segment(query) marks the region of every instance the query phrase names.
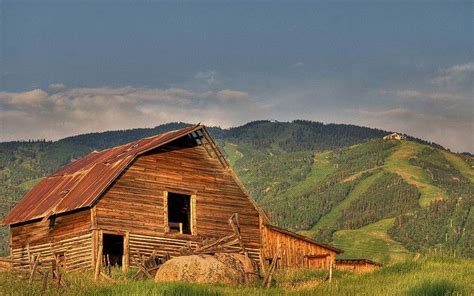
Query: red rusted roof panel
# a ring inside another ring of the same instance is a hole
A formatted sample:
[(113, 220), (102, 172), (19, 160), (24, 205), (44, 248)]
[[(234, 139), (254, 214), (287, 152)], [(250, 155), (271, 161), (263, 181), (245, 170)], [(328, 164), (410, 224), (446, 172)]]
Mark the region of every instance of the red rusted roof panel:
[(155, 136), (141, 139), (137, 141), (108, 149), (99, 152), (95, 151), (84, 157), (61, 168), (50, 176), (45, 178), (26, 194), (2, 221), (6, 225), (19, 223), (45, 217), (49, 215), (67, 212), (91, 206), (109, 186), (137, 156), (202, 128), (202, 125), (195, 126), (172, 131)]

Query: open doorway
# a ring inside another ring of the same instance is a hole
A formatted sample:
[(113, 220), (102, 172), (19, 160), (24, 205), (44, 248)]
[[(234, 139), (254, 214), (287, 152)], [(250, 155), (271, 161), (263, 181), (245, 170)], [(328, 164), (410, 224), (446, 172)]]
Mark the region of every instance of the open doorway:
[(122, 235), (109, 234), (103, 233), (103, 255), (105, 258), (107, 265), (114, 266), (122, 266), (122, 260), (124, 253), (123, 254), (124, 248), (124, 236)]
[(168, 220), (169, 232), (176, 233), (191, 234), (191, 196), (189, 195), (168, 192)]

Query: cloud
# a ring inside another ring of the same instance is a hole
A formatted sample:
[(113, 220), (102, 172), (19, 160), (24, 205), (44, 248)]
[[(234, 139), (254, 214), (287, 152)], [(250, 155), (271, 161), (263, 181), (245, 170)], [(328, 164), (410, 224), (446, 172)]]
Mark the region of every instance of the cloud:
[(0, 102), (3, 102), (4, 104), (21, 105), (28, 105), (32, 106), (32, 105), (36, 106), (47, 101), (48, 99), (48, 94), (44, 91), (40, 89), (35, 89), (30, 91), (18, 93), (0, 92)]
[(398, 92), (398, 96), (404, 98), (420, 100), (425, 100), (439, 102), (453, 102), (465, 100), (464, 96), (460, 94), (450, 93), (435, 92), (433, 93), (427, 93), (414, 90), (404, 90)]
[(348, 110), (359, 119), (355, 121), (360, 124), (368, 124), (380, 128), (408, 134), (417, 137), (444, 145), (449, 148), (453, 148), (457, 151), (474, 151), (474, 142), (472, 139), (472, 117), (466, 112), (460, 114), (456, 112), (444, 113), (439, 113), (412, 108), (405, 108), (379, 109), (367, 109)]
[(201, 71), (197, 73), (194, 77), (194, 78), (205, 82), (209, 85), (214, 85), (219, 83), (217, 71), (211, 70), (207, 71)]
[(256, 103), (248, 93), (242, 91), (225, 89), (218, 91), (197, 91), (181, 88), (170, 88), (166, 89), (150, 88), (123, 87), (119, 88), (102, 87), (100, 88), (79, 88), (65, 89), (54, 92), (47, 92), (41, 89), (37, 89), (25, 92), (0, 92), (0, 141), (41, 138), (56, 139), (70, 135), (89, 132), (144, 127), (152, 127), (159, 124), (172, 121), (201, 122), (210, 125), (233, 126), (256, 118), (263, 107)]
[(291, 65), (292, 68), (296, 68), (303, 67), (304, 65), (304, 63), (302, 62), (297, 62)]
[(385, 118), (407, 118), (416, 116), (417, 114), (411, 110), (403, 108), (395, 108), (393, 109), (381, 110), (377, 111), (364, 109), (355, 110), (359, 113), (366, 116), (378, 118), (382, 119)]
[(249, 98), (249, 94), (246, 92), (232, 90), (226, 89), (218, 92), (217, 91), (217, 96), (221, 101), (226, 102), (240, 101)]
[(53, 90), (61, 90), (67, 87), (62, 83), (53, 83), (48, 85), (48, 89)]
[(474, 74), (474, 62), (464, 63), (466, 64), (455, 65), (450, 67), (442, 70), (440, 74), (430, 80), (431, 83), (438, 86), (445, 86), (456, 85), (464, 83), (470, 83), (472, 89), (472, 85)]

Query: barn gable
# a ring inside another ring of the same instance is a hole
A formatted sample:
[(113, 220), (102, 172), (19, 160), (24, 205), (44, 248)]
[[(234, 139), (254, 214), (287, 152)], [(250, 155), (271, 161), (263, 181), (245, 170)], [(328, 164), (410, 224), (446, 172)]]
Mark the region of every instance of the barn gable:
[[(227, 221), (232, 214), (238, 214), (243, 243), (252, 258), (258, 259), (260, 248), (260, 214), (227, 169), (201, 145), (186, 147), (173, 142), (141, 155), (120, 175), (97, 202), (94, 207), (95, 222), (94, 229), (100, 229), (105, 233), (128, 235), (130, 253), (134, 254), (146, 244), (150, 250), (154, 247), (160, 256), (166, 252), (173, 256), (179, 255), (179, 249), (190, 241), (198, 242), (205, 238), (219, 238), (233, 233)], [(188, 201), (185, 221), (172, 221), (171, 203), (184, 198)]]
[[(139, 156), (151, 150), (181, 138), (193, 135), (193, 137), (204, 137), (213, 144), (212, 140), (202, 124), (165, 133), (101, 151), (92, 153), (60, 169), (51, 175), (45, 178), (30, 191), (22, 199), (2, 221), (3, 225), (10, 225), (38, 219), (46, 219), (51, 216), (76, 210), (91, 207), (115, 179)], [(212, 149), (222, 164), (228, 166), (217, 146), (206, 143)]]

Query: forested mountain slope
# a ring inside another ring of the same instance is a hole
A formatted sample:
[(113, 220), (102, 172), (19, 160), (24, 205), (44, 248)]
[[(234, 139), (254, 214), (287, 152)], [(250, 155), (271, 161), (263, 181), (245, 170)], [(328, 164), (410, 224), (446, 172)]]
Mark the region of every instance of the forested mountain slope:
[(418, 252), (449, 252), (472, 258), (474, 228), (472, 208), (474, 204), (474, 187), (471, 166), (456, 154), (432, 146), (411, 141), (386, 141), (379, 138), (360, 144), (324, 152), (306, 151), (277, 154), (273, 151), (256, 150), (245, 144), (227, 144), (225, 148), (242, 180), (251, 190), (254, 197), (279, 225), (334, 244), (346, 250), (342, 257), (366, 257), (387, 263), (407, 258)]
[[(350, 125), (326, 124), (306, 121), (282, 122), (258, 121), (231, 129), (209, 128), (212, 135), (216, 138), (232, 165), (255, 199), (270, 215), (276, 224), (325, 241), (331, 241), (346, 250), (345, 257), (367, 257), (388, 263), (410, 257), (415, 252), (424, 252), (441, 247), (445, 250), (472, 257), (473, 229), (473, 181), (472, 158), (468, 155), (459, 156), (434, 145), (412, 138), (407, 141), (385, 141), (381, 138), (389, 132)], [(4, 215), (35, 183), (61, 166), (94, 150), (99, 150), (170, 130), (187, 126), (183, 123), (171, 123), (151, 129), (139, 129), (88, 134), (71, 137), (54, 142), (40, 141), (0, 143), (0, 216)], [(6, 229), (3, 228), (2, 252), (6, 251)]]

